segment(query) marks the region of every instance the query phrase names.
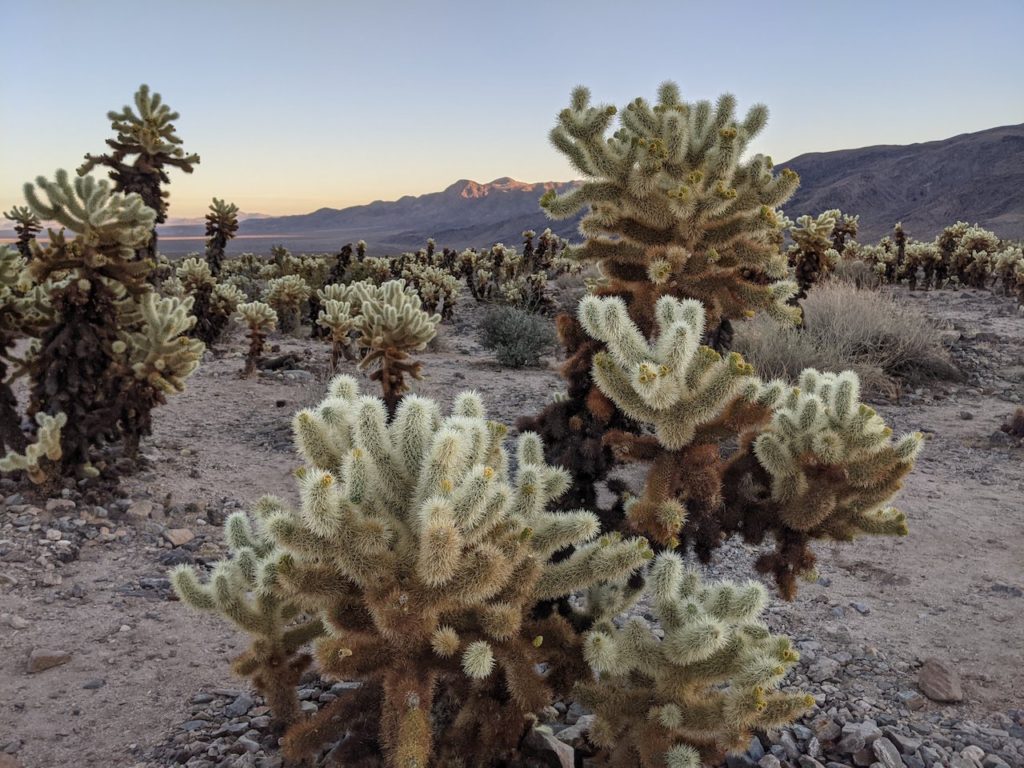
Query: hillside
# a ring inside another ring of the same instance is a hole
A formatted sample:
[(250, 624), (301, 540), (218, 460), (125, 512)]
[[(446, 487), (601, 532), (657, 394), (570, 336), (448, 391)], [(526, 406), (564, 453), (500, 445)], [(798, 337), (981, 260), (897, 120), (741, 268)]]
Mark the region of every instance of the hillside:
[(792, 168), (801, 175), (801, 187), (785, 208), (790, 217), (835, 208), (860, 215), (860, 241), (874, 240), (890, 232), (894, 223), (901, 220), (910, 236), (929, 240), (943, 227), (958, 220), (977, 223), (1007, 238), (1024, 238), (1024, 124), (960, 135), (939, 141), (906, 145), (883, 145), (854, 149), (801, 155), (781, 165)]

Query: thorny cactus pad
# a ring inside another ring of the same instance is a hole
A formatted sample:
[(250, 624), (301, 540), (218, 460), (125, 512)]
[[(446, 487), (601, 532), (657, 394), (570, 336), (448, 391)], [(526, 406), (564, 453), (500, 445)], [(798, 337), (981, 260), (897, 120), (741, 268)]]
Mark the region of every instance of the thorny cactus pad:
[(776, 690), (787, 671), (799, 658), (786, 637), (773, 635), (759, 618), (766, 599), (760, 583), (702, 582), (697, 572), (685, 569), (677, 554), (661, 553), (649, 571), (646, 590), (665, 636), (661, 639), (653, 635), (647, 623), (639, 618), (630, 619), (620, 630), (610, 621), (600, 622), (584, 639), (584, 653), (597, 677), (595, 681), (576, 684), (577, 700), (593, 709), (598, 717), (589, 737), (607, 750), (607, 764), (613, 768), (699, 768), (701, 761), (718, 762), (725, 751), (742, 750), (748, 745), (753, 732), (785, 724), (813, 705), (813, 697)]

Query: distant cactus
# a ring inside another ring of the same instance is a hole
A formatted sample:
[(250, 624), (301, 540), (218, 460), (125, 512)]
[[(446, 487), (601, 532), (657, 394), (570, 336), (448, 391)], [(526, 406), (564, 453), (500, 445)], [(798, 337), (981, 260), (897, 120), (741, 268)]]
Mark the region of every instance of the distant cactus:
[(4, 217), (14, 223), (15, 232), (18, 234), (17, 245), (18, 250), (26, 261), (31, 259), (32, 251), (30, 245), (42, 228), (42, 224), (39, 219), (31, 209), (25, 206), (13, 206), (11, 210), (3, 213)]
[[(176, 134), (173, 122), (181, 116), (162, 103), (160, 93), (151, 93), (148, 86), (143, 83), (134, 96), (135, 110), (125, 105), (120, 112), (110, 111), (107, 115), (117, 136), (105, 141), (113, 152), (100, 155), (87, 154), (78, 174), (83, 176), (98, 166), (107, 168), (116, 192), (140, 194), (144, 205), (156, 212), (153, 225), (166, 221), (168, 192), (161, 187), (170, 181), (167, 171), (171, 166), (190, 174), (200, 161), (199, 155), (185, 153), (181, 146), (182, 141)], [(157, 249), (155, 225), (149, 238), (138, 250), (141, 255), (155, 260)]]
[(828, 210), (814, 218), (808, 215), (800, 216), (795, 224), (790, 227), (789, 233), (795, 244), (788, 251), (789, 262), (794, 268), (799, 291), (789, 301), (795, 305), (805, 298), (809, 289), (815, 284), (824, 280), (836, 268), (841, 255), (833, 246), (833, 236), (836, 225), (842, 214), (837, 210)]
[(835, 224), (832, 231), (832, 248), (842, 257), (845, 253), (847, 241), (855, 239), (858, 233), (859, 225), (859, 216), (844, 214), (836, 210), (837, 215)]
[(185, 294), (193, 299), (193, 312), (198, 320), (190, 333), (208, 345), (212, 345), (220, 339), (238, 305), (247, 298), (243, 292), (233, 285), (226, 283), (219, 283), (213, 275), (210, 265), (206, 260), (193, 256), (181, 262), (176, 271), (176, 276)]
[(275, 328), (277, 324), (277, 314), (270, 306), (262, 302), (239, 303), (236, 309), (239, 319), (246, 324), (249, 334), (249, 348), (247, 352), (245, 365), (242, 373), (243, 377), (251, 376), (255, 371), (260, 360), (265, 343), (267, 333)]
[(210, 212), (206, 214), (206, 258), (213, 276), (219, 277), (227, 243), (236, 236), (239, 226), (237, 205), (227, 203), (214, 197), (210, 207)]
[(419, 380), (421, 373), (421, 363), (410, 360), (410, 352), (422, 350), (436, 334), (436, 327), (440, 320), (440, 315), (431, 315), (423, 310), (419, 297), (406, 291), (405, 280), (388, 281), (379, 287), (366, 283), (355, 284), (355, 296), (358, 302), (358, 313), (353, 327), (359, 336), (357, 344), (368, 351), (359, 364), (362, 370), (371, 369), (371, 380), (379, 382), (383, 391), (383, 398), (390, 415), (394, 415), (401, 399), (408, 390), (406, 376)]
[(284, 333), (293, 333), (299, 329), (301, 320), (302, 306), (309, 298), (312, 292), (309, 286), (302, 278), (295, 274), (290, 274), (271, 279), (268, 283), (263, 296), (263, 300), (277, 311), (279, 326)]
[(317, 324), (328, 332), (328, 336), (332, 344), (331, 367), (332, 372), (336, 372), (339, 362), (343, 359), (352, 359), (350, 334), (355, 323), (355, 319), (351, 316), (351, 303), (328, 299), (322, 305)]

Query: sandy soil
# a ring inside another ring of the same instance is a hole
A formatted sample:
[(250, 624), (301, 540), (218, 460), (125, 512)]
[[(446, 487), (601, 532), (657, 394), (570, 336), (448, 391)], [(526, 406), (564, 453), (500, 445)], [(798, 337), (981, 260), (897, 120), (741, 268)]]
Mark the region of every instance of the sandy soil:
[[(0, 611), (16, 618), (0, 622), (0, 754), (7, 748), (24, 768), (131, 765), (175, 725), (187, 719), (190, 699), (198, 690), (244, 689), (244, 683), (231, 677), (226, 661), (244, 646), (244, 638), (216, 617), (196, 614), (170, 598), (164, 578), (174, 554), (162, 536), (166, 528), (189, 527), (197, 536), (185, 549), (198, 559), (216, 557), (224, 508), (248, 504), (266, 492), (294, 498), (290, 472), (297, 465), (290, 443), (290, 414), (321, 397), (329, 348), (314, 341), (277, 338), (282, 349), (305, 355), (310, 372), (238, 380), (243, 342), (236, 334), (208, 356), (187, 391), (158, 412), (155, 435), (143, 446), (151, 467), (122, 484), (121, 496), (157, 502), (152, 520), (116, 522), (125, 532), (113, 542), (87, 541), (77, 560), (59, 566), (60, 585), (41, 584), (32, 562), (7, 557), (23, 535), (8, 526), (0, 532)], [(830, 627), (845, 626), (852, 638), (909, 663), (929, 655), (951, 660), (964, 676), (967, 699), (960, 712), (977, 717), (1024, 704), (1024, 452), (990, 436), (1024, 396), (1024, 322), (1009, 302), (981, 291), (925, 293), (908, 298), (955, 328), (954, 354), (972, 370), (969, 381), (926, 387), (880, 409), (898, 431), (921, 429), (930, 435), (924, 454), (898, 501), (911, 520), (911, 535), (903, 540), (865, 539), (844, 547), (820, 547), (822, 582), (803, 588), (797, 600), (781, 610), (794, 634), (811, 638)], [(561, 386), (552, 360), (546, 369), (503, 371), (477, 344), (474, 328), (480, 312), (467, 304), (423, 359), (426, 377), (415, 390), (448, 403), (461, 388), (479, 389), (495, 417), (508, 421), (538, 410)], [(27, 655), (39, 647), (71, 652), (68, 664), (35, 674), (26, 672)], [(0, 526), (14, 513), (0, 511)]]

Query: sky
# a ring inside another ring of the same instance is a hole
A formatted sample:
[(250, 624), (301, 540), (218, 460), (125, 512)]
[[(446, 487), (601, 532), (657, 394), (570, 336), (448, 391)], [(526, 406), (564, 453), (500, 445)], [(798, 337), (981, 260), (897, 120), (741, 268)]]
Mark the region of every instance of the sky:
[(100, 153), (112, 133), (105, 113), (129, 103), (140, 82), (150, 84), (181, 117), (175, 124), (186, 149), (202, 157), (192, 176), (172, 169), (170, 217), (201, 217), (213, 196), (236, 202), (244, 212), (283, 215), (437, 191), (462, 178), (485, 182), (507, 175), (526, 182), (575, 178), (567, 162), (547, 143), (547, 134), (576, 84), (588, 85), (596, 101), (621, 106), (638, 95), (654, 100), (659, 82), (675, 79), (688, 101), (735, 93), (741, 113), (758, 101), (770, 107), (770, 123), (751, 148), (780, 162), (805, 152), (927, 141), (1024, 121), (1024, 60), (1020, 46), (1024, 1), (1004, 0), (705, 2), (682, 0), (667, 2), (414, 0), (180, 0), (160, 3), (149, 0), (0, 0), (5, 32), (0, 54), (0, 211), (23, 202), (23, 182), (79, 165), (86, 152)]

